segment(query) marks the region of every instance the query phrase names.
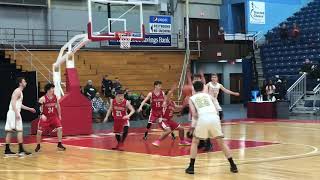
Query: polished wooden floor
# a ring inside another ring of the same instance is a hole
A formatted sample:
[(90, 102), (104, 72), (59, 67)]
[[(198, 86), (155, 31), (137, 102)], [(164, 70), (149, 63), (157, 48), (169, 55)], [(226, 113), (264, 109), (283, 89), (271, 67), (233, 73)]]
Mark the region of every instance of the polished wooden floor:
[[(188, 156), (164, 156), (153, 154), (136, 153), (123, 151), (123, 152), (95, 148), (91, 148), (72, 145), (67, 145), (67, 152), (57, 152), (55, 148), (56, 145), (48, 142), (43, 144), (42, 152), (29, 157), (21, 158), (1, 158), (0, 163), (0, 179), (7, 180), (11, 179), (54, 180), (67, 180), (72, 179), (79, 180), (83, 180), (87, 179), (91, 180), (106, 179), (117, 180), (128, 179), (137, 180), (150, 179), (154, 180), (159, 179), (173, 180), (188, 179), (204, 180), (213, 179), (261, 180), (263, 179), (274, 180), (303, 179), (305, 180), (320, 179), (320, 158), (319, 154), (320, 142), (320, 123), (316, 122), (278, 122), (274, 121), (270, 122), (261, 122), (248, 121), (225, 124), (223, 128), (226, 138), (230, 140), (269, 142), (274, 144), (263, 146), (252, 147), (248, 148), (242, 147), (233, 150), (234, 158), (238, 164), (240, 172), (237, 174), (230, 174), (228, 165), (221, 151), (199, 154), (196, 164), (196, 175), (191, 175), (185, 174), (184, 170), (187, 165), (189, 160)], [(29, 149), (34, 148), (34, 144), (29, 144), (25, 147)], [(161, 132), (154, 131), (153, 134), (157, 134)], [(159, 147), (166, 151), (166, 147)]]

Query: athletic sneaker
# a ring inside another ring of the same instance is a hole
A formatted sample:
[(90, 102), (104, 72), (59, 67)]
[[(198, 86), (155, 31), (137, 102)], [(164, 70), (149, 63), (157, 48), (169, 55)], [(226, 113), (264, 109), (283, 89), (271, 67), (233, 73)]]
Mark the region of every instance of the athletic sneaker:
[(160, 141), (158, 140), (155, 141), (151, 144), (157, 147), (161, 146), (160, 145)]
[(236, 165), (230, 167), (230, 171), (233, 173), (238, 173), (238, 170)]
[(190, 146), (192, 144), (187, 141), (183, 140), (184, 141), (180, 141), (179, 146)]
[(58, 144), (57, 147), (59, 151), (65, 151), (66, 149), (62, 144)]
[(6, 156), (4, 157), (12, 157), (17, 156), (17, 153), (13, 152), (10, 150), (6, 151), (5, 151), (4, 155)]
[(111, 149), (116, 150), (121, 150), (119, 151), (123, 150), (121, 149), (123, 145), (123, 143), (119, 143), (116, 145), (117, 146)]
[(185, 171), (185, 173), (190, 174), (194, 174), (194, 167), (193, 166), (189, 166)]
[(22, 156), (28, 156), (33, 154), (30, 152), (28, 152), (24, 150), (20, 152), (19, 153), (20, 158)]

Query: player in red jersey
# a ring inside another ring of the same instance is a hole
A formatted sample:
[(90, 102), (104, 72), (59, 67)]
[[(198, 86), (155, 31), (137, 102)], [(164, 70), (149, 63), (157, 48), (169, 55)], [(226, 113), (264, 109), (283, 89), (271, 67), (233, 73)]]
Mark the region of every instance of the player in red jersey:
[(45, 85), (44, 89), (46, 93), (46, 94), (39, 99), (40, 107), (40, 111), (41, 113), (38, 126), (37, 137), (37, 145), (35, 151), (35, 152), (39, 152), (41, 148), (40, 144), (41, 142), (41, 136), (43, 131), (48, 130), (48, 128), (53, 128), (55, 132), (56, 130), (57, 132), (58, 138), (58, 142), (57, 149), (61, 151), (65, 151), (66, 149), (62, 144), (62, 134), (61, 115), (61, 111), (59, 103), (54, 93), (54, 88), (55, 88), (54, 84), (49, 83)]
[[(200, 81), (204, 83), (206, 82), (203, 72), (200, 72), (200, 74), (194, 74), (192, 80), (192, 75), (190, 71), (190, 69), (188, 69), (187, 72), (187, 83), (184, 85), (183, 90), (183, 108), (189, 108), (189, 99), (194, 93), (193, 87), (193, 83), (196, 81)], [(191, 114), (190, 117), (191, 119)]]
[[(117, 149), (121, 148), (128, 134), (129, 126), (130, 126), (129, 121), (130, 117), (134, 114), (135, 111), (132, 105), (124, 97), (124, 92), (125, 91), (122, 90), (118, 91), (116, 96), (115, 99), (111, 100), (110, 106), (105, 118), (103, 122), (107, 122), (110, 115), (112, 113), (114, 121), (114, 129), (115, 137), (117, 141), (117, 146), (112, 149)], [(127, 109), (131, 110), (129, 114), (127, 114)], [(122, 134), (122, 139), (121, 136), (121, 132)]]
[(148, 93), (147, 97), (144, 99), (140, 106), (138, 110), (138, 112), (141, 112), (144, 105), (148, 100), (151, 100), (151, 110), (148, 123), (146, 129), (147, 127), (147, 129), (144, 135), (144, 139), (146, 140), (148, 135), (148, 132), (152, 125), (152, 124), (157, 123), (158, 123), (161, 121), (163, 110), (163, 104), (165, 99), (165, 95), (163, 91), (162, 90), (162, 82), (160, 81), (155, 81), (154, 84), (154, 89), (153, 91)]
[(175, 130), (177, 130), (179, 131), (179, 135), (180, 141), (179, 145), (184, 146), (188, 146), (191, 144), (190, 143), (184, 140), (184, 128), (179, 125), (181, 124), (179, 124), (173, 120), (173, 118), (174, 110), (178, 108), (181, 109), (182, 107), (175, 104), (175, 103), (172, 99), (172, 97), (173, 93), (176, 88), (176, 85), (175, 85), (171, 88), (172, 89), (165, 94), (167, 95), (166, 102), (166, 107), (164, 108), (162, 121), (161, 121), (160, 125), (164, 132), (159, 138), (159, 139), (153, 142), (152, 144), (155, 146), (159, 147), (162, 140), (163, 140), (171, 133)]

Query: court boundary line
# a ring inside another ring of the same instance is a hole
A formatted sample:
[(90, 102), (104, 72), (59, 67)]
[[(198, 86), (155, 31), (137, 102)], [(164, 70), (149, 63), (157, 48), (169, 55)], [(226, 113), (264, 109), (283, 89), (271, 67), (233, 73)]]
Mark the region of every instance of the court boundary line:
[[(164, 167), (150, 168), (143, 168), (145, 167), (137, 168), (132, 168), (112, 169), (114, 168), (106, 169), (81, 169), (83, 170), (69, 169), (65, 170), (59, 169), (29, 169), (31, 170), (26, 169), (14, 170), (10, 169), (2, 170), (0, 168), (0, 172), (20, 172), (33, 174), (40, 173), (78, 173), (83, 174), (88, 173), (121, 172), (144, 171), (168, 170), (185, 169), (186, 166), (162, 166)], [(272, 144), (275, 145), (284, 144), (299, 145), (306, 146), (312, 148), (313, 150), (309, 152), (295, 155), (291, 155), (274, 157), (264, 159), (250, 160), (245, 161), (239, 160), (241, 161), (236, 164), (240, 165), (251, 164), (255, 164), (269, 162), (288, 160), (305, 158), (312, 157), (320, 155), (319, 148), (311, 145), (303, 144), (290, 143), (278, 142), (280, 144)], [(198, 168), (205, 167), (209, 167), (228, 166), (228, 163), (219, 163), (212, 165), (197, 165), (194, 167)], [(168, 156), (155, 155), (149, 154), (133, 153), (135, 152), (118, 151), (124, 153), (129, 153), (142, 155), (146, 155), (160, 157), (164, 157), (168, 158)], [(89, 147), (85, 147), (84, 149), (93, 149), (101, 151), (107, 151), (118, 152), (106, 149), (93, 148)], [(184, 157), (170, 157), (173, 159), (184, 159)], [(81, 146), (68, 145), (79, 149)], [(43, 143), (53, 144), (53, 142), (45, 142)], [(301, 129), (303, 127), (292, 127)], [(288, 127), (287, 125), (282, 127)], [(260, 141), (258, 140), (252, 140), (255, 141)], [(259, 148), (257, 147), (251, 147), (254, 148)], [(270, 126), (275, 126), (274, 124)], [(319, 128), (315, 130), (320, 130)], [(35, 144), (34, 142), (30, 144)]]
[[(64, 170), (58, 169), (54, 170), (44, 169), (16, 170), (9, 170), (11, 169), (4, 170), (0, 170), (0, 172), (19, 172), (35, 174), (36, 173), (82, 173), (80, 174), (87, 173), (93, 173), (114, 172), (120, 172), (141, 171), (145, 171), (166, 170), (172, 170), (185, 169), (186, 166), (163, 166), (165, 167), (149, 168), (143, 168), (145, 167), (137, 168), (132, 168), (112, 169), (114, 168), (106, 169), (94, 169), (96, 170), (88, 169), (78, 170), (74, 169), (74, 170), (70, 169)], [(254, 164), (261, 163), (278, 161), (287, 160), (297, 159), (316, 156), (320, 155), (319, 150), (317, 147), (310, 145), (300, 144), (296, 144), (292, 143), (290, 144), (308, 146), (312, 148), (313, 150), (307, 153), (302, 154), (285, 156), (275, 157), (265, 159), (251, 160), (236, 163), (239, 165), (250, 164)], [(228, 164), (226, 163), (217, 163), (219, 164), (211, 165), (203, 165), (205, 166), (198, 165), (194, 166), (197, 168), (206, 167), (209, 167), (228, 166)]]

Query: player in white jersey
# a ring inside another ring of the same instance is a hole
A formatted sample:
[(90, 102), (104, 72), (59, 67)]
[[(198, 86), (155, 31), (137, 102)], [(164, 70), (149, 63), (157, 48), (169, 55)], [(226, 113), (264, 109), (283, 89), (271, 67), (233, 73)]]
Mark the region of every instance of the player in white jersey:
[(190, 154), (190, 163), (188, 167), (185, 172), (189, 174), (194, 174), (194, 166), (198, 148), (197, 147), (199, 143), (200, 139), (209, 139), (207, 138), (215, 139), (221, 148), (224, 153), (230, 164), (230, 171), (237, 174), (238, 170), (237, 167), (233, 160), (229, 149), (225, 143), (223, 138), (224, 136), (221, 129), (221, 125), (217, 110), (215, 104), (216, 99), (206, 93), (202, 92), (204, 88), (204, 84), (200, 81), (196, 81), (193, 85), (196, 93), (190, 98), (189, 103), (190, 109), (192, 113), (193, 119), (191, 127), (188, 133), (193, 135), (193, 137)]
[(36, 114), (36, 110), (33, 108), (28, 107), (23, 105), (22, 103), (23, 99), (23, 95), (22, 91), (23, 91), (27, 84), (27, 83), (23, 77), (17, 79), (19, 86), (19, 87), (15, 89), (12, 95), (7, 116), (6, 124), (5, 125), (6, 137), (5, 142), (6, 140), (5, 153), (4, 151), (5, 156), (14, 156), (17, 154), (13, 152), (12, 152), (10, 148), (11, 138), (13, 132), (17, 132), (17, 137), (19, 145), (19, 156), (28, 155), (32, 154), (24, 150), (23, 143), (23, 124), (22, 119), (20, 113), (22, 108), (23, 109), (29, 111)]
[[(222, 84), (218, 83), (218, 78), (217, 74), (212, 74), (211, 77), (211, 82), (207, 83), (206, 88), (205, 86), (205, 91), (209, 94), (216, 99), (217, 99), (220, 91), (221, 89), (224, 93), (235, 96), (239, 96), (240, 94), (238, 92), (234, 92), (230, 90), (225, 88)], [(219, 104), (218, 112), (219, 111), (220, 120), (223, 121), (223, 111)]]

